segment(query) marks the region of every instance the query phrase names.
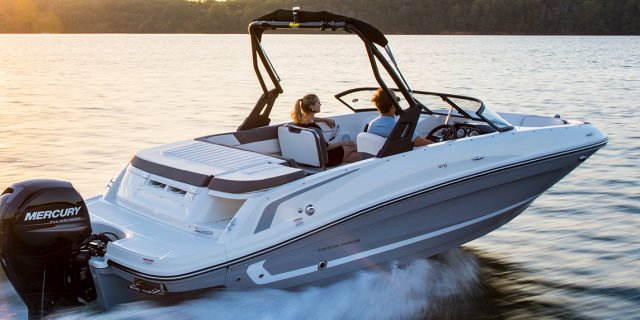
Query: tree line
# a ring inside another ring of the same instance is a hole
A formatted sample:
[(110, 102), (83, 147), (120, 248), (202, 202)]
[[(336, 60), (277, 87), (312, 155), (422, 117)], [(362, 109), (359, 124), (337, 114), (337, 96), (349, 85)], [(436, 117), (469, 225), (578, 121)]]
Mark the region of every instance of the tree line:
[(640, 35), (640, 0), (392, 0), (322, 0), (229, 0), (225, 1), (205, 0), (198, 1), (184, 0), (0, 0), (0, 33), (245, 33), (248, 24), (251, 20), (277, 9), (289, 9), (296, 6), (308, 11), (327, 11), (364, 20), (388, 34), (505, 34)]

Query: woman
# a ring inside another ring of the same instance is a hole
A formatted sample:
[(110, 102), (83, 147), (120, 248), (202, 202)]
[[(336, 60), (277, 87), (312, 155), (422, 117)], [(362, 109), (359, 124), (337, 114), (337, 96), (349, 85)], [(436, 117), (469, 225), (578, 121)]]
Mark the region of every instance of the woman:
[(298, 99), (295, 103), (291, 114), (294, 124), (301, 127), (316, 129), (323, 141), (327, 144), (328, 160), (325, 164), (327, 166), (335, 166), (344, 162), (354, 162), (361, 159), (357, 152), (356, 145), (350, 141), (346, 141), (327, 143), (324, 139), (321, 129), (316, 122), (326, 122), (332, 129), (335, 125), (335, 120), (317, 117), (314, 116), (321, 111), (321, 104), (316, 94), (307, 94), (302, 99)]

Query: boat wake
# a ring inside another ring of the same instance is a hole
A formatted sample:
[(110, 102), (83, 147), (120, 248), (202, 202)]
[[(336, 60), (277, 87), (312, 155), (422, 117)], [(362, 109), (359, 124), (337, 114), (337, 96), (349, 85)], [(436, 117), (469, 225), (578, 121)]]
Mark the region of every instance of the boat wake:
[(83, 319), (89, 315), (94, 319), (137, 319), (144, 318), (167, 319), (208, 319), (212, 317), (223, 319), (414, 319), (429, 317), (434, 314), (442, 315), (443, 301), (462, 300), (475, 292), (479, 286), (480, 268), (476, 257), (459, 249), (455, 249), (430, 259), (417, 260), (407, 265), (395, 264), (388, 270), (360, 271), (352, 277), (324, 287), (307, 287), (295, 291), (268, 289), (243, 291), (239, 290), (211, 291), (202, 294), (195, 299), (176, 303), (136, 302), (121, 305), (107, 312), (85, 308), (81, 310), (59, 312), (50, 316), (66, 319)]

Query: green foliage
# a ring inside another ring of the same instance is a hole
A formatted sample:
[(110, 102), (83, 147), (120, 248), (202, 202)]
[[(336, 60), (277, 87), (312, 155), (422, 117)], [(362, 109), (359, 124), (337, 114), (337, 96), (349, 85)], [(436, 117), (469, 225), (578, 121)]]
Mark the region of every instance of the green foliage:
[(44, 32), (67, 33), (245, 33), (249, 21), (277, 9), (299, 6), (304, 10), (313, 11), (323, 10), (364, 20), (390, 34), (608, 34), (640, 34), (640, 0), (393, 0), (322, 0), (231, 0), (223, 1), (205, 0), (199, 1), (171, 0), (0, 0), (0, 33), (37, 33)]

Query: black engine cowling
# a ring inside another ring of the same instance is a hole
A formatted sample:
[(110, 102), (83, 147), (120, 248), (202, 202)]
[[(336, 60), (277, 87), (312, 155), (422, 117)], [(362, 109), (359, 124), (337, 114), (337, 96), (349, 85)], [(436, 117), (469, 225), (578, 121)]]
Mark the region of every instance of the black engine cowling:
[(89, 255), (81, 253), (81, 248), (92, 233), (88, 210), (84, 201), (80, 195), (69, 182), (54, 180), (29, 180), (14, 183), (0, 195), (0, 256), (3, 269), (16, 290), (29, 309), (30, 314), (45, 314), (55, 305), (78, 304), (78, 296), (88, 301), (95, 298), (95, 291), (87, 263)]

